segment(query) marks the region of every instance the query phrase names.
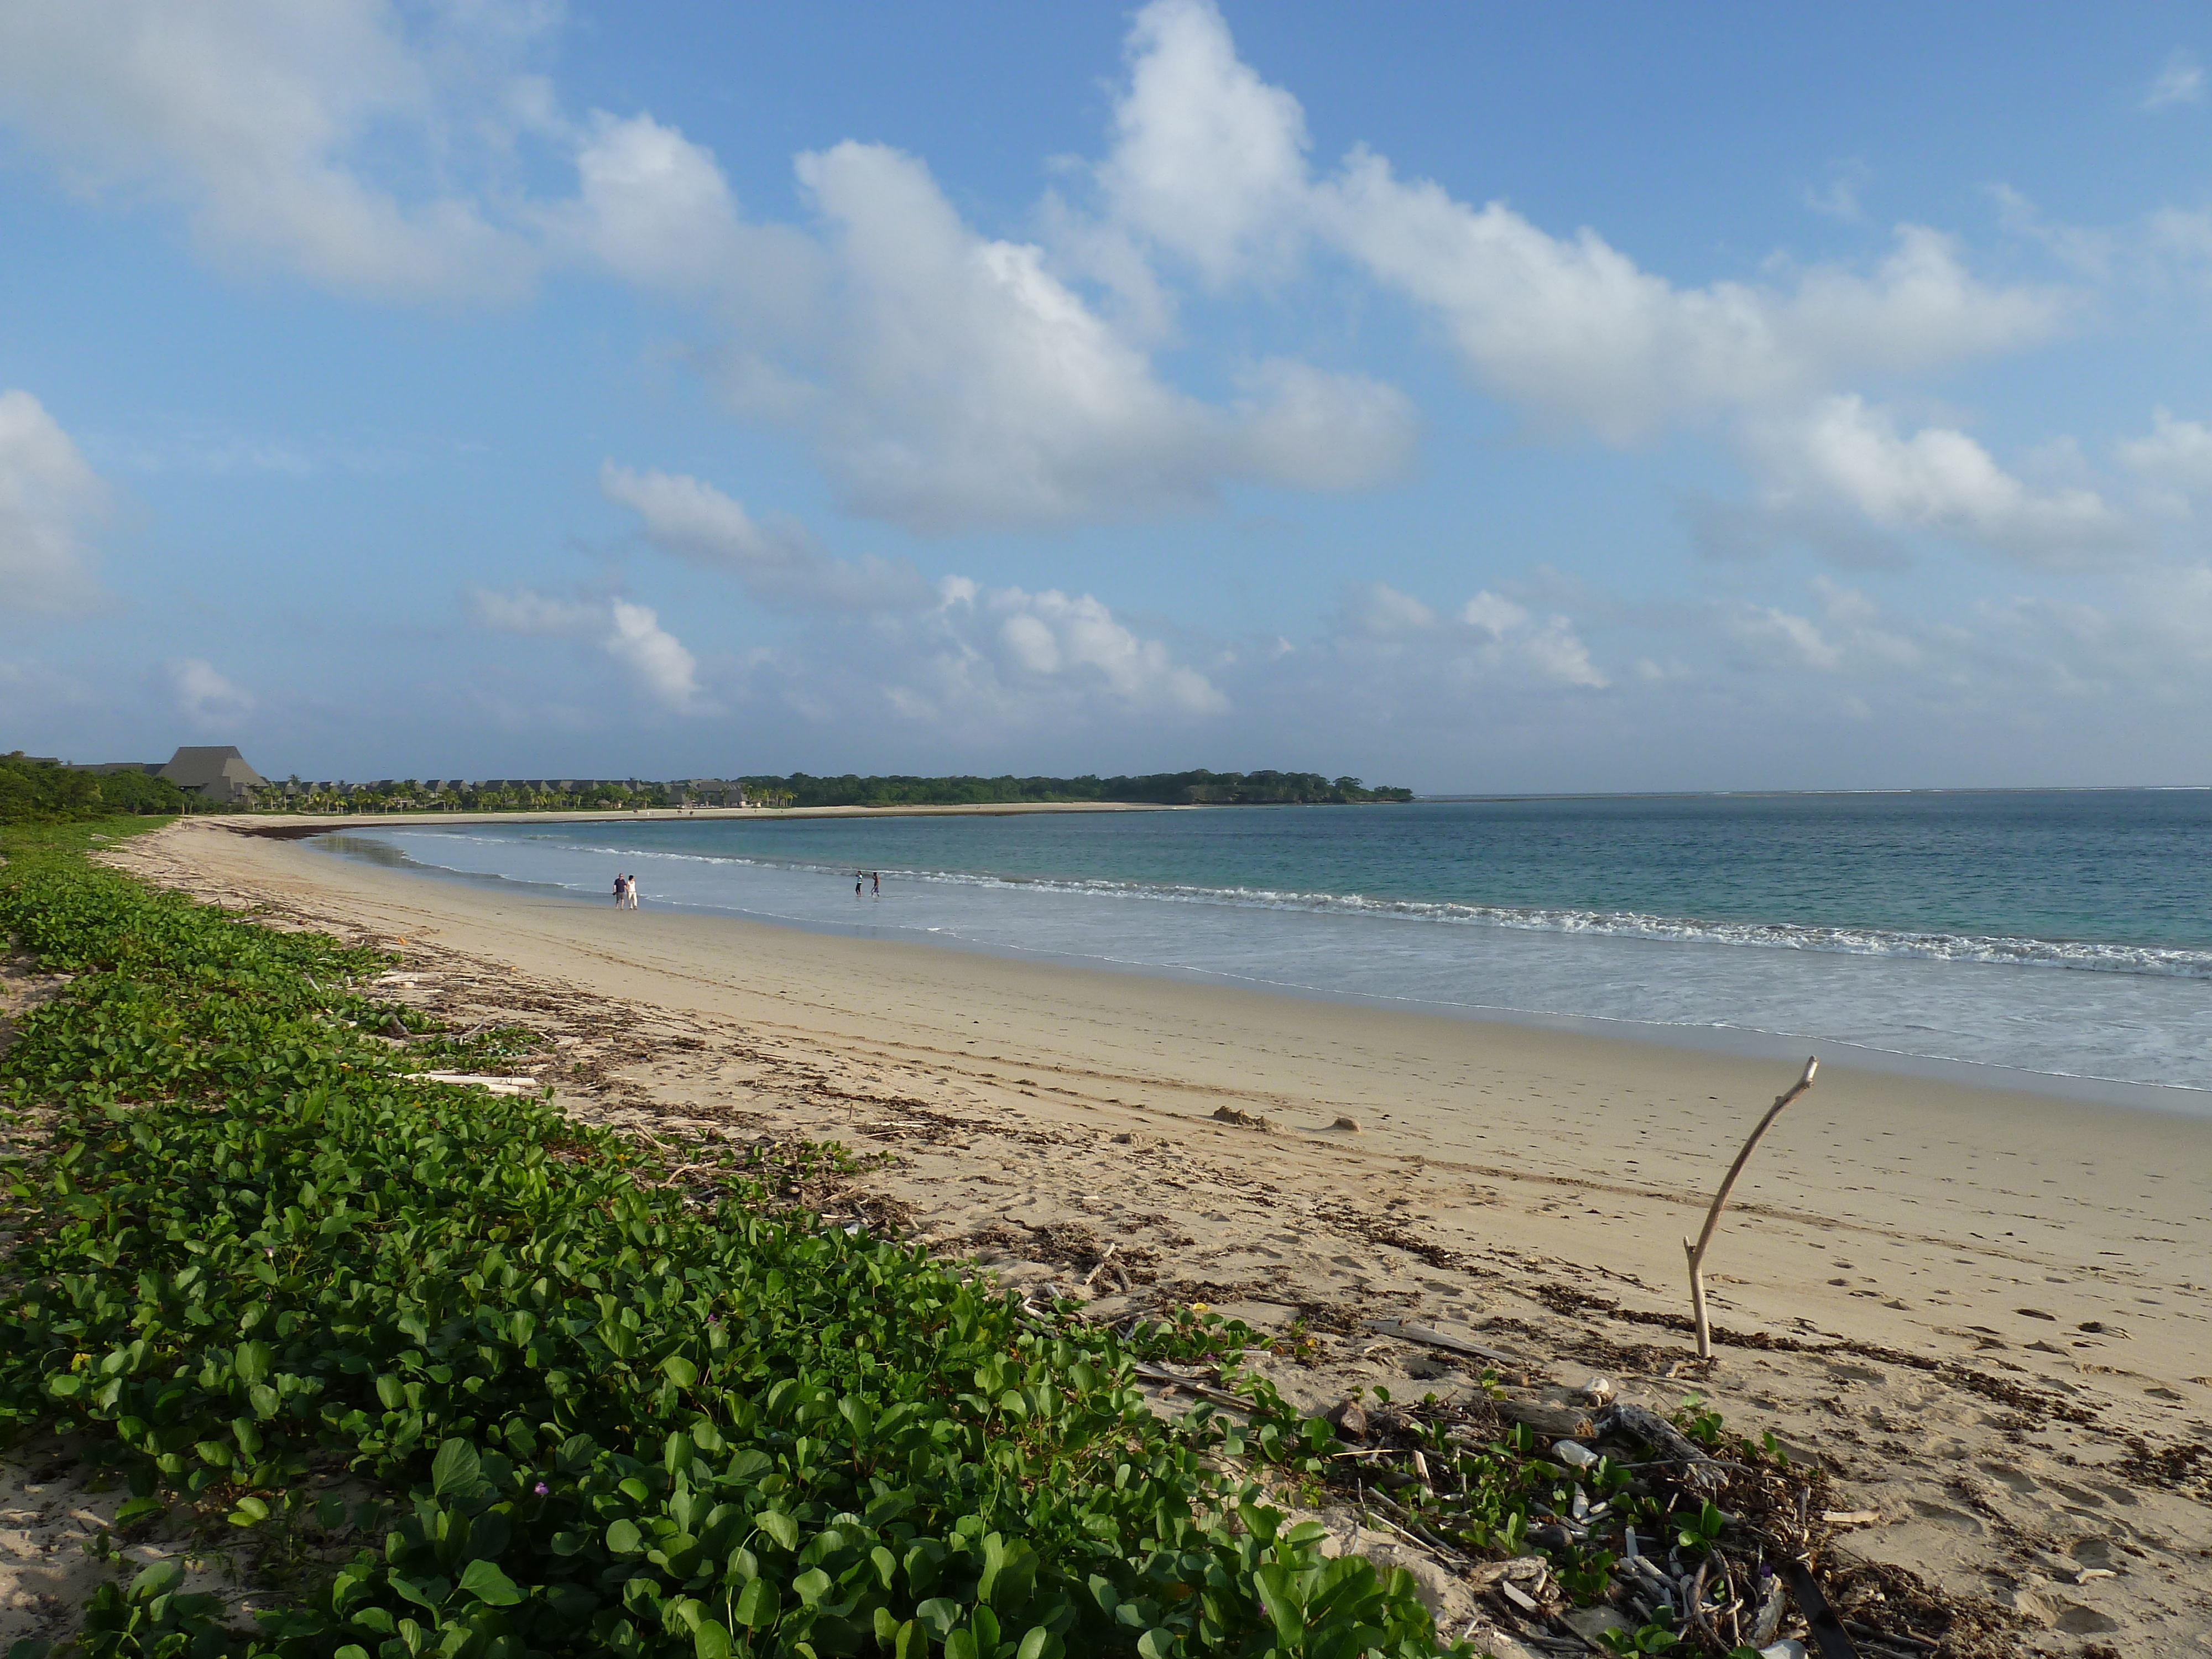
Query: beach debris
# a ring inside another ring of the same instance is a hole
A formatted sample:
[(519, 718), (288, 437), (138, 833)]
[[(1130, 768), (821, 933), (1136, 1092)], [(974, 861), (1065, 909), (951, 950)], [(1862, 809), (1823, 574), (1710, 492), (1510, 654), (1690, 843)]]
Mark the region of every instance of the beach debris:
[(1504, 1560), (1485, 1563), (1473, 1568), (1467, 1575), (1468, 1584), (1477, 1591), (1485, 1590), (1507, 1579), (1528, 1582), (1540, 1580), (1548, 1566), (1544, 1558), (1524, 1554)]
[(1364, 1440), (1368, 1431), (1368, 1420), (1364, 1408), (1357, 1400), (1346, 1398), (1324, 1414), (1324, 1419), (1336, 1429), (1340, 1437), (1353, 1440)]
[(1466, 1356), (1517, 1368), (1523, 1363), (1509, 1355), (1419, 1325), (1385, 1319), (1366, 1321), (1367, 1328), (1375, 1333)]
[(539, 1085), (534, 1076), (483, 1074), (434, 1071), (409, 1074), (415, 1081), (480, 1086), (496, 1095), (518, 1095), (535, 1092)]
[(1553, 1406), (1534, 1401), (1504, 1400), (1494, 1402), (1493, 1409), (1503, 1420), (1522, 1425), (1543, 1439), (1570, 1440), (1595, 1432), (1590, 1417), (1581, 1410), (1572, 1407)]
[(1550, 1449), (1551, 1455), (1564, 1465), (1578, 1469), (1585, 1469), (1592, 1467), (1601, 1461), (1600, 1455), (1574, 1439), (1563, 1438), (1554, 1442)]
[[(1823, 1659), (1859, 1659), (1857, 1650), (1808, 1566), (1803, 1560), (1788, 1559), (1782, 1565), (1793, 1599), (1807, 1623), (1808, 1634)], [(1799, 1648), (1801, 1658), (1807, 1650)]]
[(1562, 1622), (1587, 1642), (1593, 1642), (1611, 1632), (1633, 1631), (1633, 1626), (1615, 1608), (1601, 1603), (1587, 1608), (1569, 1610), (1561, 1615)]
[(1682, 1466), (1684, 1483), (1694, 1488), (1717, 1489), (1728, 1480), (1725, 1469), (1682, 1432), (1650, 1410), (1624, 1402), (1607, 1407), (1597, 1414), (1591, 1431), (1599, 1439), (1620, 1437), (1653, 1447), (1664, 1461)]
[(1109, 1242), (1096, 1263), (1080, 1281), (1082, 1286), (1087, 1288), (1096, 1281), (1101, 1273), (1106, 1271), (1112, 1258), (1118, 1249), (1118, 1242)]
[(1683, 1241), (1689, 1272), (1698, 1354), (1702, 1360), (1711, 1358), (1711, 1343), (1703, 1272), (1705, 1257), (1729, 1194), (1757, 1144), (1782, 1112), (1814, 1085), (1818, 1068), (1818, 1058), (1808, 1058), (1798, 1080), (1775, 1101), (1748, 1136), (1729, 1169), (1714, 1200), (1697, 1242)]
[(1608, 1379), (1601, 1376), (1590, 1378), (1581, 1388), (1575, 1391), (1578, 1396), (1594, 1405), (1602, 1406), (1611, 1401), (1616, 1391), (1613, 1383)]
[(1276, 1127), (1273, 1121), (1264, 1115), (1250, 1113), (1231, 1106), (1223, 1105), (1212, 1113), (1212, 1119), (1242, 1127), (1255, 1129), (1266, 1133), (1276, 1133)]
[[(1132, 1367), (1133, 1372), (1146, 1380), (1168, 1385), (1169, 1393), (1179, 1389), (1200, 1398), (1249, 1413), (1253, 1410), (1252, 1401), (1177, 1370), (1146, 1362), (1133, 1362)], [(1032, 1310), (1041, 1322), (1043, 1315)]]
[(1820, 1520), (1828, 1524), (1837, 1526), (1869, 1526), (1880, 1524), (1883, 1519), (1879, 1510), (1826, 1510), (1821, 1513)]
[(1802, 1644), (1793, 1638), (1785, 1638), (1758, 1650), (1760, 1659), (1807, 1659), (1807, 1651)]
[(1348, 1115), (1339, 1115), (1334, 1120), (1331, 1127), (1335, 1129), (1358, 1133), (1363, 1132), (1363, 1127), (1358, 1117)]
[(1778, 1634), (1785, 1608), (1785, 1589), (1780, 1577), (1768, 1577), (1764, 1595), (1752, 1626), (1749, 1639), (1753, 1645), (1762, 1648), (1773, 1641)]
[(2057, 1314), (2039, 1309), (2024, 1307), (2014, 1310), (2018, 1316), (2047, 1322), (2057, 1322), (2059, 1317)]

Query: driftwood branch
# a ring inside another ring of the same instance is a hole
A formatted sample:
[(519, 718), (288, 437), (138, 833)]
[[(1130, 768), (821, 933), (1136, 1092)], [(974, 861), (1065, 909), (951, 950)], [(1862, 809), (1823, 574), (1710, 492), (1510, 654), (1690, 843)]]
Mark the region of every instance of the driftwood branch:
[(1517, 1369), (1526, 1364), (1510, 1356), (1421, 1326), (1387, 1319), (1366, 1321), (1368, 1329), (1377, 1334)]
[(1733, 1188), (1757, 1145), (1781, 1113), (1813, 1086), (1818, 1068), (1817, 1058), (1808, 1058), (1800, 1079), (1775, 1101), (1747, 1139), (1718, 1189), (1696, 1243), (1683, 1240), (1689, 1273), (1698, 1352), (1700, 1358), (1711, 1358), (1711, 1343), (1703, 1272), (1705, 1257)]
[(1618, 1437), (1634, 1440), (1658, 1450), (1663, 1461), (1682, 1464), (1685, 1483), (1700, 1490), (1717, 1490), (1728, 1479), (1725, 1467), (1670, 1424), (1650, 1410), (1624, 1402), (1608, 1406), (1597, 1413), (1593, 1425), (1595, 1437)]

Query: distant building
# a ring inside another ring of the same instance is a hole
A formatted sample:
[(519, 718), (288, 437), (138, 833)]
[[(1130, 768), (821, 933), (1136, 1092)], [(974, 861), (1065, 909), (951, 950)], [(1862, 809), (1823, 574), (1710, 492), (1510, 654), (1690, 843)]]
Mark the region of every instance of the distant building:
[(157, 774), (185, 792), (209, 803), (232, 805), (248, 805), (256, 789), (268, 787), (268, 781), (253, 769), (234, 744), (222, 746), (179, 747)]

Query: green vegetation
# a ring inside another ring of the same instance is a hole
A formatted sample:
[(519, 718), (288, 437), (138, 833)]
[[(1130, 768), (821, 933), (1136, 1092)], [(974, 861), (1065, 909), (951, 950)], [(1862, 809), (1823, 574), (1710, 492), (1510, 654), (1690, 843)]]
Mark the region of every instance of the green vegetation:
[[(113, 1522), (125, 1544), (157, 1534), (240, 1563), (267, 1610), (242, 1632), (169, 1560), (100, 1588), (76, 1648), (98, 1659), (549, 1659), (572, 1655), (1031, 1659), (1099, 1654), (1147, 1659), (1404, 1659), (1449, 1651), (1401, 1572), (1320, 1555), (1321, 1527), (1291, 1523), (1281, 1505), (1358, 1504), (1449, 1557), (1546, 1556), (1554, 1596), (1621, 1601), (1624, 1568), (1604, 1542), (1626, 1526), (1694, 1561), (1733, 1553), (1739, 1583), (1812, 1495), (1771, 1443), (1724, 1443), (1718, 1417), (1690, 1401), (1677, 1425), (1733, 1462), (1728, 1511), (1644, 1465), (1563, 1468), (1483, 1404), (1394, 1406), (1378, 1389), (1356, 1458), (1241, 1363), (1264, 1339), (1196, 1307), (1119, 1334), (1085, 1322), (1073, 1302), (1038, 1310), (897, 1242), (825, 1224), (790, 1194), (855, 1166), (842, 1147), (647, 1142), (571, 1121), (552, 1103), (428, 1083), (415, 1070), (526, 1052), (543, 1041), (522, 1026), (457, 1036), (374, 990), (391, 958), (148, 888), (82, 859), (96, 831), (67, 824), (0, 836), (0, 931), (42, 969), (74, 976), (0, 1054), (5, 1300), (0, 1303), (0, 1442), (21, 1450), (49, 1437), (127, 1496)], [(1720, 1601), (1656, 1609), (1608, 1642), (1619, 1652), (1725, 1653)], [(1203, 1367), (1212, 1402), (1164, 1419), (1139, 1389), (1139, 1360)], [(371, 1035), (398, 1029), (430, 1040), (398, 1048)]]
[(96, 819), (120, 813), (173, 815), (185, 809), (185, 796), (172, 782), (137, 770), (96, 774), (28, 758), (20, 750), (0, 756), (0, 823), (51, 823)]
[[(192, 1517), (245, 1540), (287, 1605), (251, 1637), (225, 1631), (214, 1600), (180, 1594), (173, 1565), (101, 1589), (82, 1641), (91, 1654), (487, 1659), (584, 1653), (1047, 1659), (1072, 1653), (1348, 1655), (1432, 1651), (1430, 1623), (1404, 1576), (1316, 1554), (1317, 1526), (1289, 1527), (1263, 1501), (1254, 1468), (1318, 1468), (1329, 1432), (1231, 1366), (1227, 1383), (1250, 1401), (1249, 1426), (1205, 1407), (1173, 1423), (1150, 1413), (1131, 1373), (1133, 1346), (1097, 1330), (1043, 1328), (1020, 1306), (900, 1245), (776, 1212), (751, 1156), (720, 1144), (680, 1148), (680, 1166), (536, 1099), (504, 1099), (413, 1079), (409, 1060), (363, 1031), (428, 1022), (362, 988), (383, 960), (317, 935), (282, 933), (82, 863), (82, 832), (9, 836), (0, 926), (45, 967), (76, 975), (59, 1000), (25, 1018), (0, 1066), (11, 1122), (7, 1309), (0, 1316), (0, 1426), (15, 1440), (52, 1430), (131, 1490), (119, 1527)], [(1249, 1330), (1189, 1320), (1137, 1333), (1133, 1346), (1159, 1352), (1242, 1349)], [(383, 1494), (350, 1504), (335, 1488), (349, 1472)]]
[(550, 779), (539, 787), (506, 781), (432, 786), (416, 780), (308, 784), (295, 779), (257, 793), (253, 811), (328, 813), (426, 811), (623, 811), (675, 806), (686, 799), (685, 786), (639, 781), (582, 781), (568, 786)]
[(1173, 774), (1063, 778), (998, 776), (754, 776), (735, 781), (491, 781), (467, 783), (390, 780), (370, 783), (303, 783), (295, 778), (259, 793), (253, 810), (301, 812), (562, 811), (664, 809), (688, 804), (719, 805), (737, 782), (754, 805), (781, 806), (893, 806), (1107, 801), (1176, 805), (1363, 804), (1410, 801), (1410, 788), (1366, 786), (1358, 778), (1282, 772), (1217, 773), (1202, 769)]
[(750, 777), (742, 780), (754, 799), (773, 798), (796, 806), (957, 805), (1103, 801), (1163, 804), (1342, 804), (1409, 801), (1412, 790), (1389, 787), (1368, 787), (1354, 776), (1331, 780), (1317, 774), (1274, 772), (1224, 773), (1197, 770), (1172, 774), (1069, 778), (857, 776), (823, 778), (798, 773), (787, 777)]

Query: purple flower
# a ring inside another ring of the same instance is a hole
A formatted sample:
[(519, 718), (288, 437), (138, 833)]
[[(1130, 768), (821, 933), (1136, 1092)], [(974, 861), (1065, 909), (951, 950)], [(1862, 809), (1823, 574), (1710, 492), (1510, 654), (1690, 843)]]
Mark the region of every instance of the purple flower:
[(709, 1315), (707, 1322), (710, 1327), (719, 1328), (723, 1322), (719, 1315)]
[(540, 1480), (535, 1484), (533, 1490), (535, 1494), (542, 1497), (547, 1495), (550, 1491), (549, 1486), (545, 1481)]

